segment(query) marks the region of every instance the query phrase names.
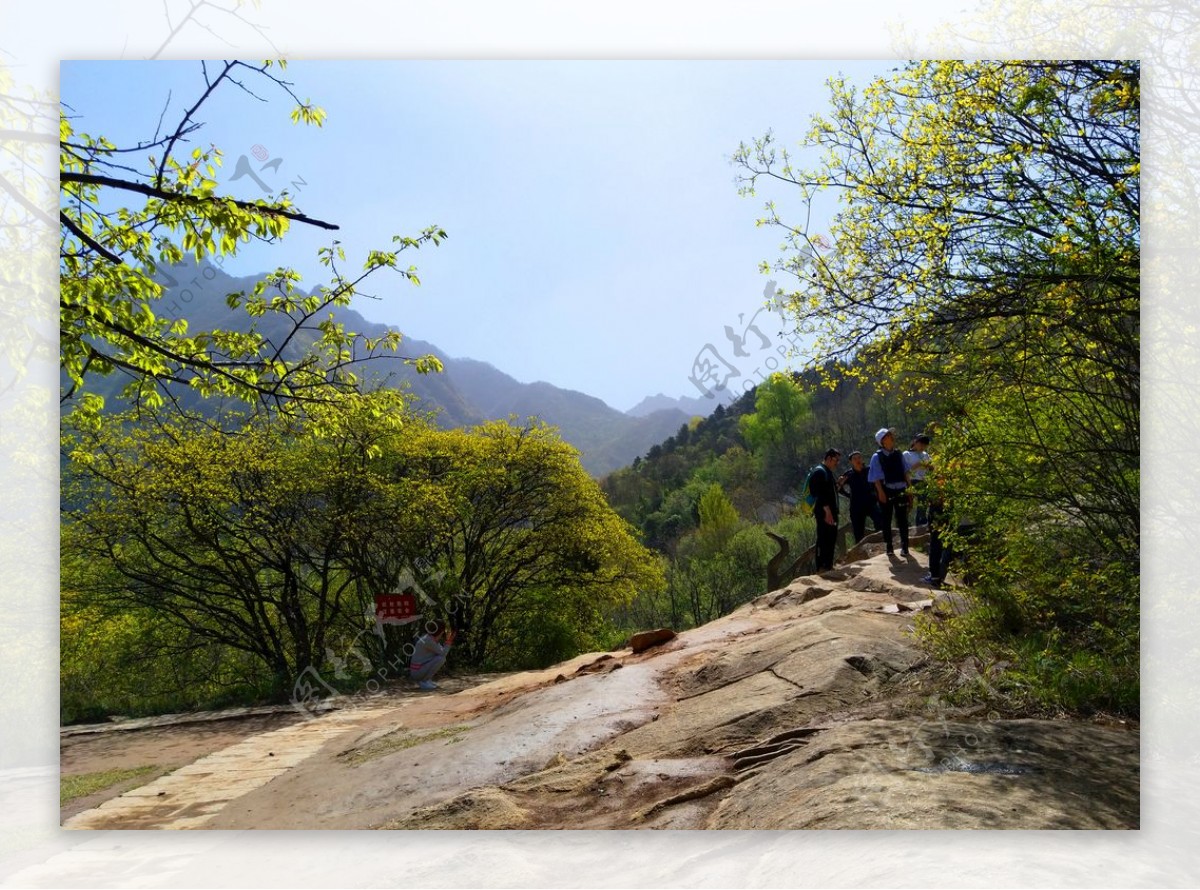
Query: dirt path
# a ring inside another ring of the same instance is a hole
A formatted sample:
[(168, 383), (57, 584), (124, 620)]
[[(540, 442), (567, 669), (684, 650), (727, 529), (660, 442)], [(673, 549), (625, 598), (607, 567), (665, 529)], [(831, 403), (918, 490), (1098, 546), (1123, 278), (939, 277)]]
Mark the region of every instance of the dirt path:
[(227, 804), (295, 767), (330, 740), (377, 716), (398, 710), (394, 707), (364, 708), (335, 712), (270, 731), (254, 734), (237, 743), (205, 756), (170, 773), (66, 820), (62, 826), (69, 829), (154, 828), (179, 829), (204, 827)]

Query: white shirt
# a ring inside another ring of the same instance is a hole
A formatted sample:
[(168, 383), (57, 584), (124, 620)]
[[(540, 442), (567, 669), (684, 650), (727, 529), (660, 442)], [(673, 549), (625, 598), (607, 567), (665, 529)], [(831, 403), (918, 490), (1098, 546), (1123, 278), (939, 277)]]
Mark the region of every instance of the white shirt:
[(931, 461), (930, 455), (926, 452), (919, 452), (908, 450), (902, 453), (906, 470), (911, 474), (911, 478), (915, 481), (924, 480), (927, 469), (925, 468)]

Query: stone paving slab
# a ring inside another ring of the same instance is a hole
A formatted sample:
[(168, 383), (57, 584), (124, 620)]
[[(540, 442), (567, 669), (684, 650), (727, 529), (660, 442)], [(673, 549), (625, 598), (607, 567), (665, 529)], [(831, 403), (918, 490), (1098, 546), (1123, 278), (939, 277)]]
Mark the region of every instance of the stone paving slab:
[(332, 738), (355, 729), (385, 714), (401, 710), (406, 702), (383, 706), (363, 707), (331, 712), (318, 717), (251, 737), (196, 761), (143, 786), (131, 790), (93, 809), (78, 814), (63, 822), (64, 829), (152, 828), (183, 829), (203, 828), (229, 802), (267, 783), (315, 753)]
[[(116, 719), (102, 723), (70, 725), (59, 728), (60, 738), (105, 733), (129, 731), (240, 719), (246, 717), (295, 712), (296, 706), (289, 704), (231, 708), (222, 710), (174, 714), (166, 714), (149, 717)], [(326, 710), (334, 710), (337, 704), (326, 704)]]

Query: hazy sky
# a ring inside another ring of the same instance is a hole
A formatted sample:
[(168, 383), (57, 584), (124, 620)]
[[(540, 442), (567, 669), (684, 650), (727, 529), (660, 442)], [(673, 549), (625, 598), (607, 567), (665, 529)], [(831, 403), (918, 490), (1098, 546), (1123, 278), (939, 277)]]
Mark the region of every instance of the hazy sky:
[[(739, 388), (775, 367), (781, 318), (759, 310), (766, 281), (757, 264), (779, 256), (779, 232), (753, 225), (766, 196), (739, 198), (729, 157), (739, 144), (773, 129), (783, 143), (795, 146), (813, 113), (827, 107), (826, 78), (841, 73), (859, 82), (896, 66), (894, 62), (768, 61), (727, 62), (306, 61), (290, 63), (285, 77), (329, 113), (323, 129), (292, 125), (288, 98), (262, 81), (252, 87), (267, 103), (224, 85), (197, 116), (208, 123), (192, 144), (216, 144), (225, 154), (221, 189), (238, 197), (259, 197), (262, 187), (246, 174), (232, 181), (242, 155), (263, 186), (290, 189), (300, 210), (338, 225), (348, 261), (360, 263), (369, 248), (388, 248), (393, 233), (412, 234), (435, 222), (448, 231), (447, 243), (411, 255), (423, 284), (415, 289), (395, 277), (374, 279), (379, 301), (355, 300), (359, 312), (438, 346), (451, 355), (485, 360), (523, 381), (542, 380), (595, 395), (623, 411), (650, 394), (699, 395), (689, 377), (700, 354)], [(151, 136), (170, 97), (163, 124), (173, 124), (204, 90), (199, 62), (63, 62), (60, 79), (63, 99), (79, 117), (76, 127), (125, 145)], [(240, 275), (292, 264), (312, 286), (323, 278), (314, 256), (331, 234), (299, 225), (275, 248), (250, 247), (224, 267)], [(815, 208), (813, 231), (826, 230), (833, 197)], [(802, 214), (796, 195), (777, 192), (781, 211)], [(736, 357), (725, 326), (744, 339), (746, 356)]]

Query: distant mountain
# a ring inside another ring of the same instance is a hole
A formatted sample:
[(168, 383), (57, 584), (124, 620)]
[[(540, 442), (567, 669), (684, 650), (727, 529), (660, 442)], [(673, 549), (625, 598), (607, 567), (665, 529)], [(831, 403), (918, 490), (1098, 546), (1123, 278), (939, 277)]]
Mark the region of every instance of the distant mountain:
[[(447, 426), (465, 426), (485, 420), (535, 417), (558, 428), (564, 440), (580, 450), (583, 466), (596, 477), (628, 464), (687, 423), (691, 417), (678, 409), (657, 411), (643, 417), (629, 417), (596, 397), (543, 382), (523, 383), (483, 361), (448, 356), (432, 344), (406, 337), (400, 351), (407, 357), (433, 353), (444, 363), (442, 374), (422, 375), (395, 357), (385, 356), (374, 362), (376, 374), (389, 374), (389, 383), (406, 382), (423, 407), (441, 409), (440, 422)], [(365, 322), (355, 313), (346, 313), (341, 319), (348, 328), (376, 337), (383, 329)]]
[(599, 399), (574, 390), (563, 389), (545, 382), (521, 383), (484, 361), (446, 358), (444, 375), (476, 410), (488, 419), (535, 416), (559, 428), (565, 440), (581, 450), (584, 466), (594, 475), (602, 475), (627, 464), (688, 422), (690, 416), (677, 409), (657, 411), (643, 417), (631, 417), (618, 411)]
[(727, 405), (734, 400), (728, 392), (723, 398), (691, 397), (685, 396), (672, 398), (660, 393), (646, 398), (624, 413), (633, 417), (643, 417), (662, 410), (679, 410), (691, 417), (698, 416), (707, 418), (715, 409), (718, 403)]
[[(687, 410), (671, 403), (634, 414), (620, 412), (595, 397), (544, 382), (522, 383), (485, 362), (449, 356), (433, 344), (405, 336), (398, 354), (386, 353), (372, 362), (364, 376), (388, 386), (408, 385), (420, 408), (437, 411), (437, 423), (448, 428), (474, 425), (486, 420), (536, 417), (558, 428), (564, 440), (580, 450), (582, 465), (594, 476), (601, 476), (627, 464), (679, 430), (694, 414), (710, 412), (716, 404), (705, 404), (702, 411)], [(225, 300), (229, 293), (248, 292), (262, 276), (234, 278), (208, 262), (171, 267), (160, 279), (166, 290), (156, 310), (162, 316), (188, 319), (190, 332), (218, 329), (248, 330), (250, 320), (243, 310), (229, 310)], [(349, 331), (375, 338), (385, 333), (389, 326), (369, 322), (351, 308), (337, 308), (335, 318)], [(402, 358), (435, 354), (444, 364), (443, 373), (420, 375)], [(258, 330), (273, 341), (282, 336), (288, 323), (268, 314), (258, 320)], [(112, 401), (124, 381), (114, 378), (91, 385)], [(302, 345), (313, 342), (309, 336)]]

